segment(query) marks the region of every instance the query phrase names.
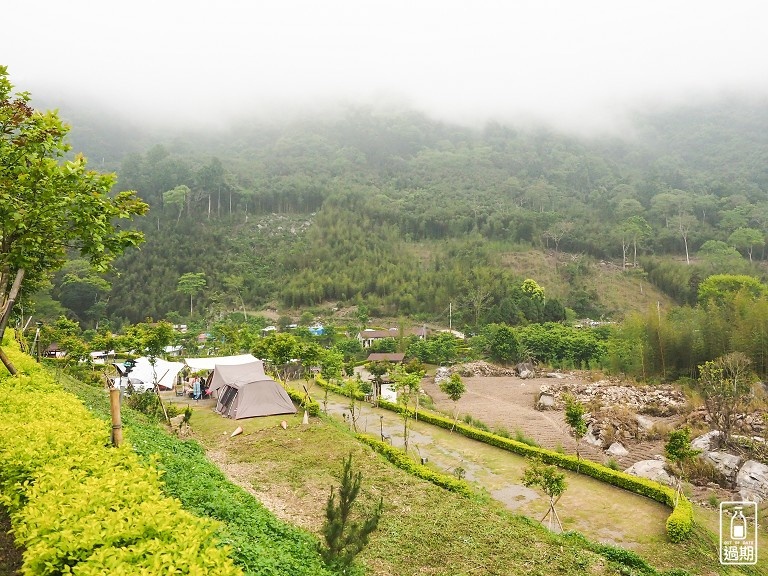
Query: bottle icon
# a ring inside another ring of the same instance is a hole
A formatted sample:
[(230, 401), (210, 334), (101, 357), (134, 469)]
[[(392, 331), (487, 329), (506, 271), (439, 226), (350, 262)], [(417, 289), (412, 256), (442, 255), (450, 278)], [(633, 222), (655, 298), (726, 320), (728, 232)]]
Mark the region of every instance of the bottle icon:
[(747, 521), (742, 511), (742, 507), (736, 507), (730, 520), (730, 535), (732, 540), (745, 540), (747, 536)]

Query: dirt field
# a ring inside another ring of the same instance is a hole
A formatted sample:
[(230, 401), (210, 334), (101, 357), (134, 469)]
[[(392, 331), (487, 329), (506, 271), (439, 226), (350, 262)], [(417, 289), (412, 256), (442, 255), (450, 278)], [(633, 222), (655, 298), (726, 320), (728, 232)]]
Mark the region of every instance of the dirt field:
[[(568, 453), (575, 453), (576, 443), (564, 419), (564, 413), (560, 410), (539, 411), (533, 408), (542, 384), (552, 388), (558, 386), (558, 380), (549, 378), (522, 379), (515, 377), (464, 377), (467, 390), (458, 403), (459, 416), (467, 414), (484, 423), (492, 429), (504, 429), (514, 437), (518, 431), (543, 447), (554, 449), (562, 448)], [(663, 454), (663, 441), (625, 443), (629, 455), (622, 457), (612, 457), (599, 448), (582, 441), (580, 448), (581, 456), (600, 462), (605, 462), (612, 458), (624, 469), (639, 461)], [(422, 381), (422, 388), (433, 400), (437, 410), (452, 413), (454, 406), (452, 401), (442, 392), (432, 378)], [(663, 420), (669, 423), (670, 419), (649, 418), (653, 421)]]

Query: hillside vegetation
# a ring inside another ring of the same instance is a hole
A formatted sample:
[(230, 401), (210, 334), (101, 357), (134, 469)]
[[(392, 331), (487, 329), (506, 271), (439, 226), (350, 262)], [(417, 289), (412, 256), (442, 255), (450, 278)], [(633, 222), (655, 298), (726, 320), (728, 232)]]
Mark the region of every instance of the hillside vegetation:
[[(768, 113), (764, 102), (728, 101), (697, 108), (683, 108), (633, 117), (630, 130), (620, 136), (580, 139), (543, 128), (523, 130), (494, 123), (475, 130), (437, 122), (412, 112), (383, 114), (357, 108), (340, 115), (275, 125), (243, 123), (223, 134), (153, 137), (156, 144), (148, 148), (146, 134), (136, 133), (134, 145), (118, 148), (138, 150), (105, 161), (118, 169), (120, 187), (136, 189), (152, 208), (142, 224), (148, 243), (122, 260), (110, 286), (99, 286), (82, 275), (59, 274), (52, 293), (82, 320), (91, 322), (106, 317), (136, 321), (189, 312), (189, 298), (175, 289), (182, 273), (205, 272), (207, 284), (197, 297), (198, 309), (216, 315), (237, 308), (257, 309), (269, 303), (282, 309), (363, 303), (383, 315), (441, 319), (450, 305), (456, 309), (455, 325), (467, 328), (493, 321), (517, 322), (526, 317), (509, 288), (527, 278), (536, 279), (552, 297), (579, 316), (614, 317), (655, 302), (695, 303), (697, 284), (712, 273), (745, 273), (762, 277), (768, 219)], [(88, 138), (89, 125), (73, 130), (75, 144), (102, 158), (107, 129), (101, 124), (99, 140)], [(609, 268), (602, 261), (613, 263), (612, 289), (597, 281)]]

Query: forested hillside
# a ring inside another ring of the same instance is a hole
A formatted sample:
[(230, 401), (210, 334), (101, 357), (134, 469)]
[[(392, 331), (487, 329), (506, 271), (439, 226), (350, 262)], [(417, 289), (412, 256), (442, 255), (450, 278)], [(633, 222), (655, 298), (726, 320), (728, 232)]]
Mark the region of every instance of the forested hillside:
[[(724, 101), (704, 107), (688, 107), (635, 116), (630, 129), (610, 137), (578, 138), (544, 128), (524, 130), (495, 123), (474, 129), (434, 121), (413, 112), (385, 113), (356, 108), (335, 116), (277, 124), (243, 122), (225, 133), (163, 137), (137, 133), (135, 146), (125, 125), (111, 132), (104, 120), (87, 124), (80, 114), (71, 139), (90, 157), (117, 168), (120, 189), (135, 189), (152, 208), (141, 224), (148, 242), (117, 262), (118, 274), (73, 310), (82, 320), (103, 316), (131, 321), (165, 317), (168, 313), (220, 315), (237, 308), (257, 309), (268, 303), (284, 308), (362, 304), (383, 315), (444, 320), (449, 305), (455, 306), (454, 324), (467, 328), (490, 322), (516, 324), (565, 318), (565, 306), (578, 316), (614, 318), (668, 298), (678, 303), (695, 303), (697, 285), (712, 273), (739, 273), (762, 277), (768, 217), (768, 102)], [(205, 273), (205, 288), (191, 296), (176, 289), (184, 273)], [(548, 307), (533, 305), (521, 285), (529, 277), (544, 287)], [(64, 287), (83, 288), (84, 279), (59, 275), (52, 294), (58, 298)], [(112, 135), (123, 140), (121, 146), (107, 145)]]

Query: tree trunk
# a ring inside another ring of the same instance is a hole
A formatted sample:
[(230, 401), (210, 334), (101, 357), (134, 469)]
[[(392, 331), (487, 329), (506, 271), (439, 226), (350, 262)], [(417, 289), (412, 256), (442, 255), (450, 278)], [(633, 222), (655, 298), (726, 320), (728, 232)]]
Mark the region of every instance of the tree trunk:
[[(3, 303), (2, 316), (0, 319), (0, 345), (3, 339), (8, 320), (10, 316), (17, 297), (26, 271), (22, 268), (17, 271), (16, 277), (9, 293), (7, 301)], [(12, 376), (18, 373), (9, 358), (5, 354), (1, 347), (0, 349), (0, 359)]]
[(633, 241), (633, 248), (634, 252), (633, 257), (633, 267), (637, 269), (637, 242), (636, 237)]

